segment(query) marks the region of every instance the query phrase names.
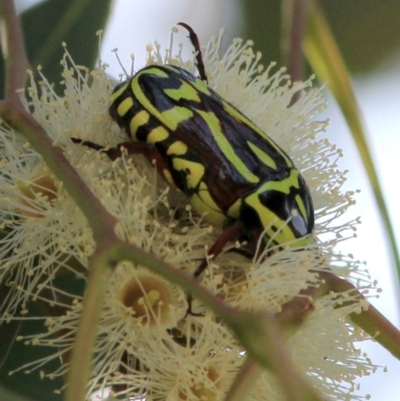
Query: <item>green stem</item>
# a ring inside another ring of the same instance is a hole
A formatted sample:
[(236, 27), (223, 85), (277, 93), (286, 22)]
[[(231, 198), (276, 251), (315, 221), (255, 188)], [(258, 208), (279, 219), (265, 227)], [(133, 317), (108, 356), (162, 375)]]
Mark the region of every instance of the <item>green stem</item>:
[(48, 62), (50, 55), (54, 54), (55, 50), (60, 47), (60, 43), (64, 41), (68, 32), (82, 15), (84, 9), (93, 5), (90, 0), (75, 0), (72, 4), (71, 2), (65, 13), (63, 13), (62, 17), (53, 31), (51, 35), (49, 35), (41, 47), (41, 51), (37, 54), (36, 58), (32, 62), (32, 66), (44, 65)]
[(320, 80), (328, 82), (329, 87), (338, 103), (350, 129), (371, 185), (380, 214), (382, 219), (396, 269), (398, 283), (400, 283), (400, 256), (394, 230), (383, 194), (379, 179), (367, 141), (361, 115), (346, 66), (339, 49), (329, 27), (322, 10), (314, 0), (309, 15), (306, 34), (304, 42), (304, 51), (310, 64)]
[[(240, 342), (245, 348), (248, 354), (259, 364), (270, 371), (277, 377), (280, 382), (282, 392), (286, 400), (295, 401), (322, 401), (323, 399), (319, 393), (315, 390), (302, 374), (297, 371), (289, 357), (289, 353), (285, 346), (282, 332), (277, 319), (272, 313), (266, 311), (259, 313), (240, 312), (235, 310), (236, 316), (224, 316), (224, 318), (235, 332)], [(257, 370), (254, 366), (252, 376), (256, 375)], [(248, 383), (244, 382), (243, 387), (248, 386)]]
[(89, 268), (89, 273), (87, 279), (87, 287), (85, 292), (79, 324), (70, 363), (70, 368), (68, 372), (65, 396), (65, 401), (74, 401), (85, 400), (87, 382), (90, 376), (90, 365), (93, 347), (97, 334), (98, 328), (98, 324), (100, 317), (105, 293), (108, 281), (112, 273), (108, 256), (108, 250), (102, 255), (97, 247), (97, 251), (91, 258)]
[(259, 364), (253, 359), (247, 357), (241, 367), (235, 378), (233, 383), (229, 389), (224, 401), (241, 401), (246, 399), (246, 397), (250, 392), (255, 382), (262, 372), (263, 370)]
[(352, 300), (347, 302), (343, 302), (338, 308), (354, 304), (360, 305), (360, 311), (351, 313), (349, 317), (352, 322), (372, 337), (395, 357), (400, 360), (400, 331), (375, 308), (368, 301), (353, 284), (337, 276), (328, 270), (315, 272), (318, 277), (318, 286), (314, 283), (304, 290), (301, 291), (299, 295), (282, 305), (280, 313), (275, 314), (281, 328), (286, 335), (289, 335), (296, 331), (299, 327), (314, 309), (314, 301), (326, 295), (335, 293), (340, 294), (347, 294)]
[(331, 273), (324, 273), (322, 277), (325, 283), (324, 286), (327, 292), (331, 292), (355, 294), (358, 302), (361, 301), (362, 308), (358, 313), (354, 312), (349, 315), (351, 321), (371, 336), (394, 356), (400, 360), (400, 331), (373, 306), (367, 300), (352, 284), (343, 279), (342, 279)]

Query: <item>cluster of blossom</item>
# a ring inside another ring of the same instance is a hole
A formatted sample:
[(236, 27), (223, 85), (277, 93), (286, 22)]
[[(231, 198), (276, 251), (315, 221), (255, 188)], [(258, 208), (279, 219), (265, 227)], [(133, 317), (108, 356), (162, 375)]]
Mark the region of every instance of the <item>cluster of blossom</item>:
[[(241, 310), (259, 309), (280, 310), (280, 306), (304, 289), (314, 276), (309, 271), (323, 266), (364, 288), (370, 285), (361, 264), (334, 251), (338, 242), (352, 237), (357, 221), (340, 224), (335, 222), (353, 203), (353, 193), (343, 193), (341, 187), (346, 178), (335, 165), (342, 152), (325, 139), (316, 140), (316, 135), (326, 130), (327, 122), (313, 120), (325, 105), (319, 90), (312, 89), (310, 81), (292, 84), (283, 69), (273, 72), (273, 64), (265, 70), (260, 64), (260, 55), (253, 52), (251, 43), (236, 39), (223, 56), (219, 54), (219, 38), (213, 38), (203, 50), (209, 84), (224, 98), (236, 106), (288, 152), (310, 186), (316, 215), (315, 242), (300, 252), (285, 250), (257, 260), (250, 260), (229, 251), (211, 261), (201, 280), (219, 296)], [(52, 350), (46, 358), (30, 361), (18, 369), (51, 378), (65, 374), (82, 304), (82, 290), (89, 258), (94, 248), (92, 233), (84, 216), (35, 150), (17, 134), (0, 125), (0, 145), (3, 155), (0, 164), (0, 211), (3, 237), (0, 243), (0, 280), (9, 289), (0, 310), (0, 324), (13, 319), (33, 319), (29, 308), (34, 302), (43, 304), (43, 333), (18, 338), (27, 344), (46, 347)], [(126, 397), (139, 397), (157, 400), (222, 400), (243, 361), (244, 350), (223, 322), (196, 301), (193, 306), (202, 316), (186, 316), (186, 293), (140, 266), (121, 262), (109, 283), (99, 326), (87, 397), (94, 393), (106, 395), (108, 390)], [(31, 77), (26, 105), (51, 137), (55, 146), (60, 146), (71, 163), (105, 207), (119, 221), (115, 231), (123, 239), (144, 249), (176, 267), (193, 272), (217, 237), (218, 230), (209, 226), (185, 205), (185, 199), (162, 182), (151, 165), (140, 156), (120, 158), (112, 163), (104, 154), (71, 142), (70, 137), (78, 137), (111, 147), (127, 139), (108, 115), (109, 97), (113, 86), (102, 65), (94, 71), (75, 65), (67, 50), (62, 61), (64, 96), (58, 96), (43, 76), (39, 84)], [(336, 295), (326, 296), (316, 302), (314, 312), (301, 328), (288, 339), (293, 361), (329, 399), (364, 399), (355, 393), (357, 377), (369, 374), (376, 369), (354, 346), (365, 337), (346, 322), (346, 316), (359, 308), (358, 304), (335, 308), (342, 300)], [(265, 372), (248, 396), (257, 401), (283, 399), (270, 373)], [(183, 62), (180, 55), (173, 57), (172, 45), (163, 58), (158, 44), (148, 47), (147, 64), (173, 63), (195, 72), (193, 61)], [(66, 362), (56, 371), (47, 371), (47, 362), (60, 357)], [(300, 91), (300, 100), (288, 108), (293, 95)]]

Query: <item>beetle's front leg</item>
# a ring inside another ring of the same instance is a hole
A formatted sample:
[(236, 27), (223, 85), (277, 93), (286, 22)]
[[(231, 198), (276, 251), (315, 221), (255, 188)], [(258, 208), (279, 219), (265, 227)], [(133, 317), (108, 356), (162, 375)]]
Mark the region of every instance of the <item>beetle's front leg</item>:
[(141, 154), (145, 156), (151, 164), (155, 164), (158, 171), (162, 176), (166, 178), (169, 184), (176, 185), (171, 175), (167, 173), (170, 170), (164, 158), (156, 147), (142, 142), (134, 141), (130, 141), (119, 143), (116, 147), (106, 148), (106, 147), (93, 142), (72, 137), (71, 139), (73, 143), (76, 143), (104, 153), (113, 161), (123, 156), (123, 153), (132, 154)]
[(110, 159), (114, 161), (122, 156), (123, 152), (127, 152), (129, 154), (145, 154), (148, 147), (145, 143), (139, 142), (127, 141), (129, 142), (123, 142), (114, 147), (110, 148), (106, 148), (106, 147), (93, 142), (72, 137), (71, 139), (73, 143), (77, 143), (95, 150), (100, 151), (106, 154)]
[[(223, 232), (210, 249), (207, 253), (207, 255), (202, 261), (195, 271), (193, 276), (197, 279), (204, 271), (207, 267), (208, 263), (208, 256), (217, 257), (223, 250), (223, 249), (228, 242), (233, 242), (237, 241), (242, 237), (245, 232), (245, 228), (244, 224), (240, 219), (232, 225), (223, 231)], [(194, 313), (192, 310), (192, 302), (193, 300), (190, 294), (187, 299), (188, 305), (187, 314), (190, 314), (194, 316), (199, 316), (199, 314)]]
[[(220, 254), (225, 246), (229, 242), (234, 242), (239, 240), (245, 232), (245, 228), (244, 224), (240, 219), (232, 225), (223, 231), (223, 232), (210, 249), (207, 253), (207, 256), (211, 256), (216, 257)], [(203, 273), (207, 266), (208, 262), (207, 263), (207, 257), (202, 260), (201, 265), (199, 265), (194, 273), (194, 277), (197, 278)]]

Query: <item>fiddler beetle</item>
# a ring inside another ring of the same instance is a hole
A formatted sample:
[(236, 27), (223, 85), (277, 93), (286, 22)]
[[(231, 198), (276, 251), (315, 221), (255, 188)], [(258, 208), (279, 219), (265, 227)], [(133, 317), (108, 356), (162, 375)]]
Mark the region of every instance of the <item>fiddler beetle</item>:
[[(208, 255), (218, 256), (229, 241), (247, 241), (246, 251), (251, 255), (255, 255), (259, 239), (263, 235), (260, 250), (267, 244), (278, 247), (292, 247), (301, 248), (311, 243), (314, 224), (314, 215), (312, 199), (307, 184), (287, 153), (240, 111), (209, 87), (198, 39), (192, 28), (184, 23), (178, 23), (187, 30), (196, 53), (196, 66), (199, 73), (199, 78), (176, 65), (152, 65), (141, 69), (132, 77), (116, 86), (111, 96), (110, 115), (129, 136), (129, 140), (109, 149), (95, 143), (74, 138), (73, 141), (106, 153), (112, 161), (121, 156), (122, 149), (131, 154), (143, 154), (150, 162), (154, 162), (158, 171), (170, 185), (176, 187), (188, 197), (193, 209), (213, 225), (223, 227), (223, 232), (208, 251)], [(205, 257), (194, 274), (197, 278), (208, 265)]]

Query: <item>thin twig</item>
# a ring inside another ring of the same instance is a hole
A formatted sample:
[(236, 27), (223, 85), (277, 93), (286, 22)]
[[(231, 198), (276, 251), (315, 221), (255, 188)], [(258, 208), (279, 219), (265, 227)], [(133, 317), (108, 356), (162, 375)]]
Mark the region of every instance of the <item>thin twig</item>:
[(352, 322), (372, 337), (400, 361), (400, 331), (373, 306), (368, 301), (354, 285), (327, 270), (325, 271), (315, 271), (318, 278), (318, 283), (312, 284), (291, 300), (282, 305), (280, 312), (275, 315), (283, 331), (287, 333), (295, 331), (305, 320), (314, 309), (314, 301), (330, 293), (347, 294), (351, 297), (351, 301), (345, 302), (345, 297), (342, 304), (337, 306), (337, 308), (347, 306), (350, 304), (360, 304), (360, 309), (358, 313), (354, 312), (348, 315)]
[(19, 99), (18, 95), (15, 90), (24, 88), (26, 79), (26, 71), (28, 67), (28, 61), (24, 45), (23, 34), (20, 19), (16, 17), (16, 12), (13, 0), (1, 0), (0, 5), (0, 13), (2, 21), (1, 25), (4, 27), (2, 34), (5, 38), (2, 49), (3, 53), (3, 57), (6, 61), (5, 92), (6, 98), (12, 100)]
[[(282, 21), (281, 46), (282, 58), (287, 69), (293, 83), (304, 79), (305, 59), (303, 52), (303, 41), (309, 5), (309, 0), (284, 0), (281, 7), (282, 13)], [(291, 100), (290, 105), (294, 104), (298, 100), (300, 93), (296, 92)]]
[(281, 51), (283, 60), (293, 81), (298, 81), (303, 79), (304, 73), (305, 59), (302, 48), (302, 44), (304, 36), (306, 19), (309, 5), (307, 0), (284, 0), (281, 7), (282, 13)]
[(97, 335), (99, 321), (105, 292), (107, 287), (107, 283), (112, 273), (107, 255), (102, 255), (97, 247), (95, 253), (90, 259), (89, 274), (87, 278), (87, 285), (75, 341), (71, 356), (70, 367), (67, 376), (67, 386), (65, 392), (65, 401), (79, 401), (86, 399), (86, 388), (88, 380), (90, 376), (90, 371), (92, 352), (87, 351), (92, 349)]
[(261, 367), (254, 359), (246, 357), (246, 358), (241, 367), (227, 393), (224, 401), (241, 401), (246, 399), (246, 397), (252, 389), (252, 387), (259, 376), (262, 372), (263, 369)]
[(373, 306), (367, 300), (357, 289), (354, 285), (345, 280), (338, 277), (332, 273), (326, 272), (322, 272), (321, 277), (325, 283), (325, 288), (331, 292), (342, 293), (346, 292), (356, 296), (357, 300), (362, 302), (359, 312), (354, 312), (349, 315), (351, 321), (372, 337), (395, 357), (400, 360), (400, 331)]

